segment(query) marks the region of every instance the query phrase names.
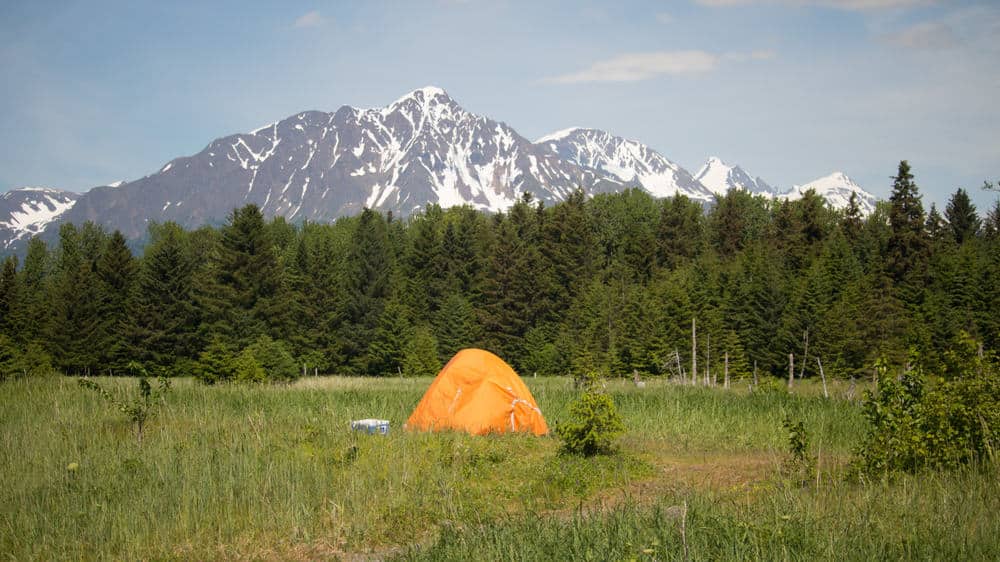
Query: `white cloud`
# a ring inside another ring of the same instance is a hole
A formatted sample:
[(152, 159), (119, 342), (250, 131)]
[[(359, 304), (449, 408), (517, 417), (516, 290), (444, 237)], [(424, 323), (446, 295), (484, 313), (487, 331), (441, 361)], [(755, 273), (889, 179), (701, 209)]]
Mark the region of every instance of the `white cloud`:
[(699, 5), (714, 7), (723, 7), (762, 4), (775, 4), (795, 6), (817, 6), (856, 11), (862, 11), (895, 8), (908, 8), (926, 5), (933, 3), (937, 0), (695, 0)]
[(634, 82), (665, 75), (701, 74), (713, 71), (722, 62), (742, 62), (768, 60), (776, 57), (774, 50), (760, 50), (742, 53), (728, 53), (720, 55), (699, 50), (687, 50), (685, 51), (665, 51), (630, 53), (595, 62), (583, 70), (548, 78), (545, 82), (566, 84), (592, 82)]
[(882, 38), (885, 42), (898, 47), (914, 49), (943, 49), (953, 47), (958, 43), (955, 33), (949, 25), (939, 22), (931, 22), (916, 25), (900, 31), (884, 35)]
[(665, 12), (657, 13), (655, 17), (658, 22), (664, 24), (669, 24), (675, 22), (674, 17), (670, 14)]
[(713, 54), (702, 51), (667, 51), (624, 54), (610, 59), (595, 62), (583, 70), (550, 78), (548, 82), (559, 83), (607, 82), (627, 82), (644, 80), (661, 75), (670, 75), (702, 73), (714, 70), (720, 58)]
[(298, 28), (310, 28), (323, 26), (327, 21), (325, 17), (318, 11), (313, 10), (301, 16), (295, 20), (293, 27)]
[(774, 50), (756, 50), (746, 53), (727, 53), (724, 57), (725, 59), (738, 62), (769, 60), (775, 58), (777, 55)]

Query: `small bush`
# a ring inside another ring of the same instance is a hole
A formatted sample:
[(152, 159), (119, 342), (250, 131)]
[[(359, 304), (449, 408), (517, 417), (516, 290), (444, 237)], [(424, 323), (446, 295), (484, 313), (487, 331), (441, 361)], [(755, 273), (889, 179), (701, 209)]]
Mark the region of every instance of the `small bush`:
[(412, 337), (408, 343), (404, 354), (402, 370), (405, 376), (435, 376), (442, 366), (438, 356), (438, 344), (431, 331), (425, 327), (415, 329)]
[(50, 375), (55, 373), (51, 357), (38, 343), (30, 343), (22, 350), (18, 348), (10, 338), (0, 333), (0, 380)]
[(556, 425), (555, 432), (563, 442), (563, 450), (568, 453), (585, 456), (615, 452), (615, 439), (625, 431), (624, 424), (611, 397), (600, 388), (596, 374), (591, 373), (587, 377), (583, 392), (569, 407), (570, 422)]
[(198, 379), (208, 384), (227, 382), (261, 383), (266, 382), (285, 382), (295, 380), (300, 374), (294, 360), (288, 350), (281, 342), (277, 342), (266, 336), (260, 336), (253, 344), (237, 352), (222, 339), (214, 339), (200, 355), (195, 374)]
[(214, 338), (201, 353), (194, 371), (195, 377), (203, 383), (210, 384), (229, 381), (233, 378), (235, 354), (233, 348), (220, 338)]
[(271, 382), (288, 382), (296, 379), (301, 375), (292, 356), (283, 343), (273, 340), (267, 336), (260, 336), (252, 345), (247, 348), (260, 366), (264, 373), (264, 380)]
[(816, 459), (809, 454), (809, 438), (802, 421), (794, 422), (787, 416), (783, 422), (783, 426), (789, 433), (789, 458), (784, 461), (782, 468), (784, 473), (790, 477), (796, 479), (801, 483), (807, 482), (816, 467)]
[[(880, 360), (876, 365), (877, 388), (865, 394), (864, 415), (871, 427), (857, 453), (855, 466), (864, 472), (914, 471), (926, 467), (950, 468), (978, 460), (992, 460), (998, 444), (996, 429), (1000, 421), (1000, 371), (993, 356), (970, 353), (966, 350), (964, 363), (952, 362), (953, 367), (946, 374), (950, 377), (929, 377), (918, 367), (898, 375), (891, 374), (885, 362)], [(975, 348), (975, 343), (970, 340), (960, 343), (959, 348)], [(920, 365), (919, 357), (913, 357), (912, 364)]]

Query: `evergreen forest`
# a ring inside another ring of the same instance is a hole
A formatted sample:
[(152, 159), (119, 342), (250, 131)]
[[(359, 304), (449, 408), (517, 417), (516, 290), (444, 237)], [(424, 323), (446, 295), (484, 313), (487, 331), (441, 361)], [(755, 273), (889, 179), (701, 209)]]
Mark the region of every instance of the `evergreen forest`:
[(285, 380), (307, 373), (374, 376), (433, 375), (459, 348), (482, 347), (506, 359), (522, 376), (566, 375), (595, 370), (608, 376), (665, 376), (704, 380), (774, 376), (819, 376), (819, 364), (827, 377), (870, 377), (879, 358), (897, 366), (915, 362), (934, 373), (956, 368), (955, 344), (974, 340), (981, 350), (997, 351), (1000, 334), (1000, 201), (981, 216), (963, 189), (956, 190), (943, 211), (925, 207), (909, 164), (903, 161), (892, 180), (891, 198), (863, 217), (854, 199), (845, 211), (832, 210), (812, 191), (796, 201), (774, 201), (734, 189), (707, 208), (682, 196), (656, 200), (638, 189), (586, 198), (581, 190), (549, 208), (526, 196), (506, 212), (490, 215), (463, 206), (445, 210), (435, 205), (404, 220), (368, 209), (330, 224), (292, 224), (279, 217), (268, 221), (253, 204), (234, 210), (224, 225), (188, 231), (174, 223), (151, 224), (141, 256), (135, 256), (123, 236), (91, 223), (61, 225), (57, 245), (33, 238), (23, 259), (6, 257), (0, 273), (0, 369), (4, 379), (48, 371), (77, 375), (127, 375), (138, 364), (154, 375), (195, 376), (206, 382)]

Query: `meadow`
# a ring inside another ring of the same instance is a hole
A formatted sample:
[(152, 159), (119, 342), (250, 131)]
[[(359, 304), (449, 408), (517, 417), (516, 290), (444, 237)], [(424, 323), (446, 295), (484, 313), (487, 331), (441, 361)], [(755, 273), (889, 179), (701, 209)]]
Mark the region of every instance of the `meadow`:
[[(779, 389), (747, 391), (745, 382), (732, 389), (689, 387), (651, 379), (643, 389), (621, 379), (606, 383), (627, 426), (618, 454), (587, 459), (560, 454), (557, 438), (516, 435), (479, 437), (405, 432), (401, 426), (431, 381), (427, 378), (306, 378), (285, 386), (206, 385), (178, 378), (138, 444), (127, 418), (68, 376), (7, 381), (0, 386), (0, 557), (11, 560), (104, 559), (560, 559), (564, 560), (655, 559), (996, 559), (1000, 554), (1000, 476), (992, 466), (874, 480), (850, 477), (849, 460), (866, 427), (857, 401), (846, 399), (846, 384), (834, 385), (827, 400), (815, 384), (797, 382), (791, 394)], [(576, 392), (569, 378), (525, 378), (551, 427), (560, 422)], [(785, 418), (803, 422), (816, 466), (806, 475), (788, 473), (788, 432), (781, 424)], [(390, 435), (372, 436), (349, 432), (349, 420), (368, 417), (390, 419)], [(111, 389), (134, 388), (134, 378), (97, 379)]]

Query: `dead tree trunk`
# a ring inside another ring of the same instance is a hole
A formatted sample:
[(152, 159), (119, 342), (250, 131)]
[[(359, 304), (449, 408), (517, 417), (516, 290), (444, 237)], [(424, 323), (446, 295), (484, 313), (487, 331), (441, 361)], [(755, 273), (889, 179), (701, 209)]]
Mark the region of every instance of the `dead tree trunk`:
[(696, 320), (694, 316), (692, 319), (692, 375), (691, 384), (696, 386), (697, 382), (697, 356), (696, 333)]
[(729, 375), (728, 368), (729, 364), (728, 355), (728, 350), (724, 356), (724, 388), (727, 389), (729, 388)]
[(755, 358), (754, 362), (753, 373), (753, 386), (757, 388), (758, 382), (758, 373), (757, 362)]
[(704, 386), (710, 386), (710, 353), (711, 349), (710, 344), (710, 334), (706, 334), (706, 364), (705, 371)]
[(823, 385), (824, 397), (829, 399), (829, 396), (825, 376), (824, 371), (822, 367), (821, 361), (819, 357), (817, 357), (817, 362), (820, 372)]
[(798, 377), (800, 380), (804, 377), (804, 373), (808, 359), (808, 353), (809, 337), (808, 328), (804, 332), (804, 351), (801, 369)]
[(790, 391), (793, 385), (794, 375), (794, 354), (790, 353), (789, 356), (789, 363), (790, 361), (789, 368), (788, 388)]

